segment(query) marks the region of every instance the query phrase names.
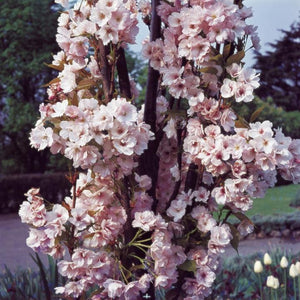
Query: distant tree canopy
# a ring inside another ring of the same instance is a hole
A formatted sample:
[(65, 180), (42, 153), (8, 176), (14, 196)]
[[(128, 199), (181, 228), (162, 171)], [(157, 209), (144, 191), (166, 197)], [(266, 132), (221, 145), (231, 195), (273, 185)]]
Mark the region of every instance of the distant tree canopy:
[(130, 77), (137, 83), (137, 89), (139, 93), (139, 97), (135, 100), (135, 104), (139, 107), (140, 106), (144, 103), (146, 90), (146, 86), (148, 67), (147, 62), (139, 57), (138, 57), (137, 53), (133, 52), (134, 51), (127, 50), (126, 53), (126, 60), (129, 73)]
[(255, 92), (260, 98), (265, 99), (268, 97), (272, 97), (276, 105), (282, 107), (287, 111), (300, 110), (300, 21), (292, 25), (289, 31), (281, 30), (283, 34), (282, 38), (274, 43), (271, 43), (272, 50), (268, 51), (264, 54), (256, 53), (256, 59), (255, 68), (261, 72), (260, 81), (261, 85)]
[(53, 13), (53, 0), (6, 0), (0, 2), (0, 107), (1, 111), (0, 120), (0, 173), (13, 173), (40, 172), (45, 170), (46, 166), (49, 162), (49, 154), (42, 152), (40, 153), (30, 148), (28, 138), (29, 132), (37, 118), (37, 106), (46, 98), (46, 90), (41, 86), (53, 78), (53, 71), (43, 64), (51, 62), (51, 53), (57, 52), (57, 47), (55, 39), (57, 21), (57, 14)]
[(258, 121), (262, 122), (267, 119), (273, 123), (274, 128), (282, 128), (283, 133), (293, 138), (300, 138), (300, 111), (286, 111), (281, 107), (276, 106), (272, 98), (268, 97), (269, 98), (263, 100), (257, 97), (250, 103), (247, 103), (247, 105), (239, 103), (235, 103), (231, 106), (237, 114), (248, 122), (251, 122), (251, 116), (256, 115), (256, 117), (253, 121), (254, 122)]

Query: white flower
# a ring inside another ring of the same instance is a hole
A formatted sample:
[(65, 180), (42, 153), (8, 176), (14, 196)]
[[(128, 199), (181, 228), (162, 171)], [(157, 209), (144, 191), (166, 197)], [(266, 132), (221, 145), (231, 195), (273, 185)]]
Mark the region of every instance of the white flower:
[(264, 256), (264, 263), (265, 265), (269, 265), (272, 264), (272, 260), (269, 254), (267, 253), (265, 253)]
[(220, 89), (222, 97), (225, 98), (229, 98), (233, 96), (234, 95), (237, 88), (237, 86), (236, 82), (226, 78), (225, 80), (224, 78), (223, 84)]
[(114, 105), (116, 109), (115, 108), (114, 115), (115, 117), (120, 123), (129, 125), (137, 120), (137, 111), (135, 107), (124, 99), (125, 98), (119, 98), (115, 100), (114, 101)]
[(267, 277), (267, 280), (266, 285), (271, 288), (276, 289), (279, 287), (279, 282), (278, 278), (275, 277), (271, 275)]
[(280, 264), (281, 268), (287, 268), (288, 264), (288, 261), (286, 257), (284, 255), (281, 259)]
[(53, 118), (58, 117), (64, 116), (63, 115), (65, 112), (68, 106), (68, 100), (64, 100), (63, 102), (59, 102), (55, 103), (52, 107), (54, 109), (54, 113), (51, 114), (52, 119)]
[(153, 229), (155, 226), (156, 222), (156, 218), (153, 212), (148, 210), (147, 211), (141, 212), (136, 212), (132, 224), (133, 227), (137, 227), (143, 229), (141, 230), (148, 231), (153, 230)]
[(51, 146), (53, 142), (53, 131), (51, 127), (49, 127), (45, 128), (44, 126), (40, 125), (38, 125), (31, 131), (30, 136), (30, 145), (33, 147), (38, 149), (39, 151)]
[(257, 273), (261, 273), (263, 271), (263, 267), (261, 262), (260, 260), (256, 260), (254, 264), (254, 272)]
[(300, 263), (298, 260), (295, 265), (295, 266), (297, 270), (298, 274), (300, 274)]
[(116, 280), (111, 279), (107, 279), (104, 283), (103, 285), (107, 291), (110, 298), (120, 297), (123, 291), (125, 286), (123, 282)]
[(66, 0), (55, 0), (54, 2), (61, 5), (62, 6), (66, 8), (68, 7), (69, 3), (68, 2), (70, 1)]
[(172, 176), (175, 180), (177, 183), (180, 179), (180, 173), (179, 168), (177, 162), (171, 169), (170, 167), (170, 171), (172, 175)]
[(294, 278), (299, 275), (298, 271), (295, 264), (292, 264), (290, 267), (289, 271), (289, 275), (293, 278)]

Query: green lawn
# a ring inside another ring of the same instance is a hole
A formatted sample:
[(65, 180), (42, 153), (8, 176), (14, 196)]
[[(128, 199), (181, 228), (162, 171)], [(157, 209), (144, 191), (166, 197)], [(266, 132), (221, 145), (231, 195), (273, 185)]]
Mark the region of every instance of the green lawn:
[(290, 202), (294, 199), (297, 193), (300, 189), (300, 184), (297, 185), (292, 185), (276, 187), (268, 190), (265, 197), (260, 199), (254, 199), (253, 207), (250, 211), (246, 213), (247, 216), (251, 216), (260, 214), (261, 215), (266, 215), (286, 213), (292, 212), (297, 209), (289, 206)]

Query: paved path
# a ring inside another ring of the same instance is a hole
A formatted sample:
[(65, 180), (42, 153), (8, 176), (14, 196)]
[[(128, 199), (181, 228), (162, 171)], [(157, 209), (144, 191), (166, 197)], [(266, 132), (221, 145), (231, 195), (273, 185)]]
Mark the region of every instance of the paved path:
[[(15, 270), (19, 266), (23, 268), (32, 267), (37, 268), (28, 253), (34, 253), (31, 249), (26, 246), (26, 240), (29, 230), (27, 225), (21, 223), (17, 214), (0, 215), (0, 271), (3, 270), (5, 263), (11, 270)], [(272, 249), (280, 248), (283, 250), (290, 251), (293, 253), (300, 253), (300, 241), (286, 240), (275, 238), (271, 238), (269, 239), (246, 240), (240, 242), (239, 253), (241, 256), (245, 256), (260, 252), (272, 251)], [(225, 251), (224, 257), (236, 255), (235, 250), (230, 247)], [(46, 256), (44, 256), (44, 262), (47, 262)]]
[[(26, 239), (29, 233), (29, 227), (25, 224), (21, 223), (20, 219), (17, 214), (8, 214), (2, 215), (1, 213), (0, 218), (0, 270), (2, 271), (6, 264), (11, 270), (15, 270), (19, 266), (23, 268), (32, 267), (36, 266), (29, 254), (35, 254), (30, 248), (26, 246)], [(47, 260), (45, 256), (45, 263)]]

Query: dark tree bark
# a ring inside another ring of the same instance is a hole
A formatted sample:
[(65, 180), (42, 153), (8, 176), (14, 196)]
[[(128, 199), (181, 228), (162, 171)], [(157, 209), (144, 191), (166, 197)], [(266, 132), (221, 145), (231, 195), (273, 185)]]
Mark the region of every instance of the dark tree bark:
[[(144, 121), (151, 126), (151, 131), (155, 133), (156, 131), (156, 101), (158, 90), (159, 72), (153, 69), (149, 63), (148, 71), (148, 75), (146, 93), (145, 106), (144, 117)], [(155, 211), (157, 206), (155, 193), (156, 189), (158, 173), (159, 160), (156, 154), (157, 148), (157, 143), (155, 140), (149, 142), (148, 148), (141, 157), (140, 162), (140, 173), (148, 175), (152, 180), (152, 188), (148, 191), (149, 195), (153, 198), (153, 210)], [(161, 22), (160, 18), (157, 13), (156, 9), (159, 4), (160, 0), (153, 0), (152, 3), (151, 32), (150, 41), (153, 41), (160, 37), (161, 31)]]
[(118, 56), (117, 61), (117, 69), (119, 81), (120, 93), (123, 96), (129, 99), (133, 98), (132, 97), (130, 86), (130, 82), (129, 78), (127, 65), (125, 56), (125, 52), (123, 48), (121, 46), (118, 50), (117, 55)]

